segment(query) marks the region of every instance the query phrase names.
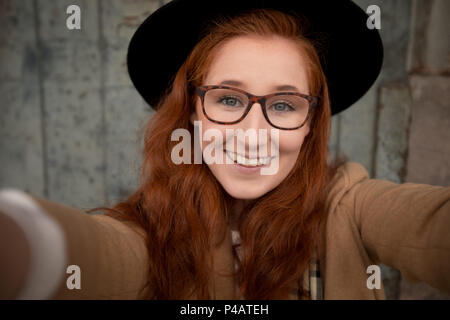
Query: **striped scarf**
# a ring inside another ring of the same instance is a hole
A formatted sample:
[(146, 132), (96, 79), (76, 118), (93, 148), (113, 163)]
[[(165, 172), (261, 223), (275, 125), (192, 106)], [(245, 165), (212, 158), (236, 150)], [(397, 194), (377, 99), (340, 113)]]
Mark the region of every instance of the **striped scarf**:
[[(302, 300), (306, 299), (313, 300), (323, 300), (322, 284), (322, 280), (320, 274), (320, 267), (319, 262), (315, 254), (310, 262), (305, 271), (298, 281), (298, 288), (303, 288), (303, 295), (301, 289), (295, 289), (295, 292), (291, 292), (292, 295), (296, 296), (296, 299)], [(240, 246), (241, 242), (239, 232), (235, 230), (232, 230), (232, 245), (238, 259), (242, 260), (242, 251)], [(235, 261), (235, 271), (238, 267), (238, 261)]]

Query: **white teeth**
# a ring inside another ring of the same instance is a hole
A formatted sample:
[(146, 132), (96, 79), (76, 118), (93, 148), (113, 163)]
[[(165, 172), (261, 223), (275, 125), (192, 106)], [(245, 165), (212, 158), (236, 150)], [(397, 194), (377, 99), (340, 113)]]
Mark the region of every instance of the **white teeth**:
[(258, 162), (259, 161), (255, 158), (253, 159), (249, 159), (238, 154), (237, 155), (237, 161), (240, 165), (241, 164), (248, 166), (257, 166)]
[(267, 165), (273, 157), (265, 157), (258, 159), (257, 158), (249, 159), (236, 153), (232, 152), (226, 151), (229, 156), (232, 160), (237, 162), (239, 164), (247, 166), (258, 166)]

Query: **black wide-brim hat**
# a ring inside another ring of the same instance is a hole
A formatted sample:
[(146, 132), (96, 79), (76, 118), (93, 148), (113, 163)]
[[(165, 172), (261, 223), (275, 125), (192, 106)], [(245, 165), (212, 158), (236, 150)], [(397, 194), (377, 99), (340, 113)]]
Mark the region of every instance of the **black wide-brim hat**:
[(217, 0), (174, 0), (155, 11), (138, 27), (129, 44), (127, 59), (129, 75), (137, 90), (151, 107), (156, 109), (160, 100), (172, 83), (175, 75), (195, 45), (199, 42), (201, 33), (206, 23), (218, 15), (225, 14), (229, 16), (240, 13), (249, 9), (270, 8), (289, 13), (299, 14), (308, 20), (309, 29), (306, 36), (312, 40), (321, 43), (318, 53), (328, 84), (332, 114), (336, 114), (349, 107), (364, 95), (375, 81), (381, 69), (383, 58), (383, 48), (381, 39), (378, 31), (367, 27), (368, 15), (357, 5), (349, 0)]

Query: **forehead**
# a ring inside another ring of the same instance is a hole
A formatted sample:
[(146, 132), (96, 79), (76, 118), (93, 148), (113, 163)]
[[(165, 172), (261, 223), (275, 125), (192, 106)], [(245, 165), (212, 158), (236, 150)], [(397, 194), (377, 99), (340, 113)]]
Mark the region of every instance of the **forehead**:
[(308, 93), (307, 64), (303, 53), (301, 49), (294, 41), (277, 36), (265, 38), (254, 36), (240, 36), (231, 39), (222, 44), (215, 53), (210, 66), (205, 80), (205, 84), (218, 84), (224, 80), (235, 80), (242, 83), (241, 88), (251, 91), (256, 94), (264, 94), (272, 89), (281, 85), (290, 85), (296, 87), (301, 91)]

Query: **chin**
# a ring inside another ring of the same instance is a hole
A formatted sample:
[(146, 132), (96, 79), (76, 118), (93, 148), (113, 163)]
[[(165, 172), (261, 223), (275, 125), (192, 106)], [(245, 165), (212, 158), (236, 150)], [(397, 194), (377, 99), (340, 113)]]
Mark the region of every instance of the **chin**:
[(242, 185), (242, 182), (240, 186), (236, 186), (236, 184), (226, 185), (222, 185), (227, 193), (232, 197), (236, 199), (243, 200), (253, 200), (258, 198), (264, 195), (268, 192), (274, 188), (266, 188), (268, 187), (261, 188), (260, 183), (259, 185), (255, 183)]
[(227, 166), (219, 165), (210, 165), (209, 167), (218, 182), (231, 197), (241, 200), (253, 200), (261, 197), (275, 188), (279, 185), (281, 178), (280, 174), (274, 175), (250, 175), (247, 177), (237, 174)]

